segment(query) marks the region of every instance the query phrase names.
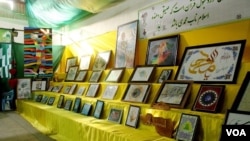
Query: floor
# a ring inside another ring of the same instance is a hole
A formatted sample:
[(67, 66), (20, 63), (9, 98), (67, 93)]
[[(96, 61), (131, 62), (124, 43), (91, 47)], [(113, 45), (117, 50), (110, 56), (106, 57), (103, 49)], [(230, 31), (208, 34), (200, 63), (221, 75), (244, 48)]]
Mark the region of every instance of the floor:
[(28, 122), (21, 116), (15, 111), (7, 110), (9, 111), (2, 112), (1, 110), (0, 115), (0, 141), (54, 141), (56, 140), (52, 139), (45, 135), (41, 133), (36, 129)]

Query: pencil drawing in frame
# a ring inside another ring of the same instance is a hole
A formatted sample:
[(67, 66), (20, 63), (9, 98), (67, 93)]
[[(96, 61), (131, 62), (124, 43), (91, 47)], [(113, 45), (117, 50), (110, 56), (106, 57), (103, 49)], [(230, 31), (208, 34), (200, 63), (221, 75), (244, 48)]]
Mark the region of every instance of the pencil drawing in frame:
[(142, 65), (137, 65), (139, 66), (136, 66), (132, 73), (130, 77), (129, 82), (150, 82), (153, 76), (155, 69), (155, 65), (146, 66)]
[(240, 64), (242, 58), (246, 40), (236, 40), (238, 41), (233, 41), (210, 44), (194, 46), (190, 47), (186, 47), (183, 55), (182, 60), (175, 76), (175, 80), (192, 80), (197, 83), (236, 83), (236, 81), (239, 69), (241, 62)]
[(172, 66), (176, 65), (176, 61), (178, 49), (179, 43), (179, 35), (172, 35), (174, 36), (170, 36), (153, 39), (149, 39), (148, 44), (148, 46), (146, 58), (146, 65), (151, 65), (168, 66)]
[(98, 83), (94, 83), (90, 84), (90, 85), (86, 94), (87, 97), (95, 97), (98, 91), (100, 84)]
[(18, 78), (17, 81), (17, 89), (16, 87), (17, 91), (17, 99), (26, 99), (31, 98), (31, 86), (32, 88), (31, 83), (31, 78)]
[(77, 64), (77, 59), (79, 58), (75, 57), (69, 57), (68, 59), (67, 57), (66, 64), (65, 72), (67, 73), (70, 67), (72, 66), (76, 66)]
[(106, 50), (108, 51), (105, 51), (97, 53), (96, 57), (95, 58), (92, 70), (94, 71), (99, 70), (105, 70), (107, 66), (109, 63), (112, 51), (110, 50)]
[(169, 80), (173, 70), (171, 69), (166, 69), (162, 70), (162, 71), (158, 79), (157, 78), (157, 83), (162, 83), (164, 81)]
[(236, 111), (241, 111), (250, 112), (250, 72), (249, 70), (246, 74), (244, 79), (241, 85), (237, 95), (236, 96), (236, 97), (231, 108), (231, 110)]
[(89, 79), (89, 82), (98, 82), (100, 79), (103, 72), (102, 70), (94, 70), (96, 71), (92, 71), (92, 73)]
[(184, 108), (185, 105), (190, 95), (193, 82), (194, 81), (182, 81), (169, 80), (162, 82), (159, 90), (155, 99), (155, 104), (160, 103), (164, 103), (169, 105), (170, 107), (175, 108), (180, 108), (180, 109)]
[(121, 79), (124, 72), (124, 68), (115, 68), (111, 70), (110, 70), (105, 80), (107, 82), (120, 82)]
[(227, 110), (227, 112), (225, 118), (224, 125), (250, 125), (250, 112), (243, 111), (239, 111)]
[(80, 57), (79, 70), (89, 70), (91, 59), (91, 55), (84, 55), (86, 56), (82, 56)]
[(134, 66), (135, 58), (136, 46), (137, 36), (138, 20), (134, 20), (134, 21), (129, 22), (121, 25), (117, 27), (117, 34), (116, 45), (115, 64), (115, 68), (133, 68)]
[(130, 104), (126, 120), (125, 125), (135, 128), (139, 127), (138, 126), (140, 114), (140, 108), (139, 106), (131, 105)]
[(77, 74), (74, 81), (81, 82), (83, 82), (87, 75), (87, 71), (85, 70), (79, 70), (77, 73)]
[(119, 87), (119, 85), (116, 85), (108, 84), (105, 89), (102, 96), (103, 99), (110, 99), (110, 100), (114, 99), (116, 93)]
[(126, 95), (124, 95), (122, 100), (124, 101), (131, 102), (142, 103), (146, 103), (148, 96), (148, 95), (150, 92), (151, 88), (151, 84), (147, 83), (129, 83), (126, 89), (125, 94)]
[(32, 91), (41, 90), (41, 91), (45, 91), (46, 89), (46, 85), (47, 81), (39, 80), (33, 80), (32, 83)]
[(65, 81), (74, 81), (78, 70), (78, 65), (74, 66), (69, 67), (69, 69), (66, 75)]

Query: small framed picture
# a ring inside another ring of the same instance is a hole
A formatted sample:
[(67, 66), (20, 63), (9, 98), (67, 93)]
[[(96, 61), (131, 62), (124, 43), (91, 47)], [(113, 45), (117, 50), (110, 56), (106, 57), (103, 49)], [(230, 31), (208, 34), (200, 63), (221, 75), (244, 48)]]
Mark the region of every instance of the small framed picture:
[(65, 110), (69, 110), (70, 112), (72, 104), (73, 100), (69, 99), (68, 98), (65, 102), (64, 108)]
[(47, 87), (46, 83), (48, 82), (44, 81), (40, 80), (42, 81), (39, 80), (33, 80), (32, 83), (32, 91), (41, 90), (41, 91), (45, 91), (46, 89), (46, 85)]
[(155, 71), (155, 66), (136, 66), (136, 68), (134, 69), (129, 81), (132, 82), (149, 82), (151, 79), (153, 75), (154, 69)]
[(202, 84), (200, 87), (199, 91), (193, 106), (192, 110), (208, 112), (214, 112), (214, 113), (218, 112), (219, 105), (223, 97), (224, 93), (225, 85), (210, 85)]
[(48, 100), (47, 105), (53, 105), (54, 101), (55, 101), (55, 97), (50, 97)]
[(83, 82), (86, 77), (87, 73), (87, 70), (79, 70), (77, 73), (75, 80), (75, 81), (79, 82)]
[(176, 61), (178, 48), (179, 44), (179, 35), (173, 35), (175, 36), (171, 36), (154, 39), (150, 39), (148, 42), (148, 46), (146, 58), (146, 65), (151, 65), (156, 64), (154, 65), (168, 66), (172, 66), (176, 65)]
[(52, 90), (54, 86), (50, 85), (47, 91), (52, 91)]
[(226, 119), (225, 117), (224, 125), (250, 125), (250, 112), (242, 111), (236, 111), (228, 110), (226, 114)]
[(74, 81), (78, 70), (78, 66), (77, 65), (75, 66), (71, 66), (68, 71), (66, 77), (65, 81)]
[(157, 83), (162, 83), (164, 81), (169, 80), (169, 79), (171, 75), (173, 70), (171, 69), (166, 69), (162, 70), (162, 71), (157, 81)]
[(123, 101), (133, 102), (144, 103), (146, 102), (148, 95), (151, 89), (151, 85), (150, 84), (136, 83), (130, 83), (130, 85), (129, 83), (125, 92), (125, 94), (123, 98)]
[(96, 83), (97, 84), (90, 84), (90, 85), (86, 94), (87, 97), (95, 97), (98, 91), (100, 84)]
[(138, 106), (130, 105), (129, 108), (127, 116), (125, 125), (130, 126), (136, 128), (138, 127), (139, 120), (140, 114), (140, 107)]
[(181, 117), (177, 130), (176, 137), (175, 139), (177, 140), (194, 141), (196, 136), (197, 128), (199, 124), (200, 120), (200, 117), (198, 115), (194, 115), (186, 114), (182, 113)]
[(101, 116), (104, 106), (104, 101), (98, 100), (97, 101), (95, 107), (93, 116), (96, 118), (99, 118), (97, 119), (101, 118)]
[(76, 93), (77, 96), (82, 96), (84, 93), (86, 88), (84, 86), (80, 86), (82, 87), (79, 87)]
[(67, 58), (65, 72), (67, 73), (70, 67), (73, 66), (77, 65), (77, 59), (79, 58), (75, 57), (69, 57), (71, 58)]
[(74, 102), (73, 109), (74, 112), (78, 113), (80, 109), (81, 105), (81, 98), (77, 97), (76, 97)]
[(92, 104), (88, 103), (84, 103), (83, 107), (82, 108), (81, 114), (86, 115), (84, 116), (89, 116), (90, 115), (91, 107), (92, 109)]
[(26, 99), (31, 98), (31, 78), (21, 78), (17, 79), (17, 99)]
[(81, 56), (80, 59), (79, 70), (88, 70), (90, 65), (91, 59), (91, 55), (87, 55), (85, 56)]
[(70, 89), (68, 93), (69, 94), (73, 94), (77, 86), (77, 84), (73, 84)]
[(100, 78), (103, 71), (92, 71), (92, 73), (90, 77), (89, 82), (98, 82)]
[(37, 95), (35, 102), (36, 101), (37, 102), (41, 102), (43, 98), (43, 96), (44, 95), (41, 94)]
[(113, 69), (109, 71), (109, 73), (106, 78), (105, 81), (108, 82), (119, 82), (123, 74), (124, 70), (124, 68), (118, 68), (120, 69), (116, 68), (118, 69)]
[(95, 58), (92, 70), (94, 71), (95, 70), (105, 70), (109, 62), (112, 51), (111, 50), (107, 50), (109, 51), (99, 52)]
[(57, 85), (53, 87), (52, 92), (56, 92), (59, 93), (63, 87), (63, 85), (61, 84), (59, 85)]
[(171, 107), (176, 108), (184, 108), (184, 107), (189, 96), (191, 92), (191, 87), (193, 82), (191, 81), (174, 81), (168, 80), (161, 83), (161, 86), (157, 94), (156, 98), (155, 103), (159, 103), (162, 102), (167, 104)]
[(68, 94), (71, 88), (72, 87), (68, 85), (64, 87), (63, 92), (64, 94)]
[(47, 96), (43, 96), (41, 102), (42, 103), (44, 104), (47, 103), (49, 97)]
[(123, 113), (123, 110), (121, 109), (111, 108), (110, 111), (108, 118), (108, 121), (113, 121), (111, 122), (119, 123), (120, 125)]
[(58, 108), (63, 108), (64, 104), (63, 106), (64, 100), (64, 95), (60, 95), (58, 100), (57, 107)]
[(114, 99), (114, 97), (116, 93), (119, 86), (117, 85), (107, 85), (103, 93), (102, 98), (106, 99), (110, 99), (110, 100)]

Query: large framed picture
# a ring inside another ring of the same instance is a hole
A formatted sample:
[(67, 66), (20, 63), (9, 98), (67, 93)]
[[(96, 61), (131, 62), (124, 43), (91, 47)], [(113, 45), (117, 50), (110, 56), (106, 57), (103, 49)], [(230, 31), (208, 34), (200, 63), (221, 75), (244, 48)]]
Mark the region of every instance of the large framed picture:
[(90, 84), (90, 85), (86, 94), (87, 97), (95, 97), (98, 91), (100, 84), (96, 83), (97, 84)]
[(96, 103), (93, 116), (96, 118), (99, 118), (97, 119), (101, 118), (102, 113), (104, 106), (104, 101), (98, 100), (97, 99)]
[(226, 114), (225, 121), (224, 120), (224, 125), (250, 125), (250, 112), (240, 111), (236, 111), (228, 110)]
[(29, 78), (20, 78), (18, 79), (17, 80), (17, 99), (24, 99), (31, 98), (31, 79)]
[(81, 98), (77, 97), (76, 97), (74, 101), (74, 103), (72, 111), (76, 112), (77, 114), (79, 112), (81, 105)]
[(107, 82), (119, 82), (122, 77), (122, 76), (124, 72), (124, 68), (118, 68), (110, 70), (108, 75), (107, 76), (105, 80)]
[(32, 91), (40, 90), (45, 91), (46, 89), (47, 83), (46, 85), (47, 81), (39, 80), (33, 80), (32, 83)]
[(131, 105), (130, 104), (126, 120), (125, 125), (135, 128), (139, 127), (138, 126), (140, 114), (140, 108), (139, 106)]
[(150, 39), (148, 42), (148, 46), (146, 60), (146, 65), (153, 65), (168, 66), (172, 66), (176, 65), (176, 61), (178, 48), (179, 44), (179, 35), (175, 35), (171, 36), (154, 39)]
[(85, 55), (87, 56), (82, 56), (80, 57), (79, 70), (88, 70), (90, 65), (91, 59), (91, 55)]
[(173, 70), (171, 69), (166, 69), (162, 70), (162, 71), (158, 79), (157, 78), (157, 83), (162, 83), (164, 81), (169, 80)]
[(134, 70), (133, 71), (132, 75), (130, 77), (129, 81), (132, 82), (147, 82), (151, 81), (152, 78), (155, 70), (155, 66), (136, 66)]
[(114, 99), (114, 97), (117, 91), (119, 86), (117, 85), (107, 85), (103, 93), (102, 98), (105, 99), (110, 99), (110, 100)]
[(92, 73), (89, 79), (89, 82), (98, 82), (100, 79), (103, 72), (102, 70), (95, 70), (97, 71), (92, 71)]
[(130, 85), (129, 83), (125, 92), (125, 95), (123, 97), (123, 101), (134, 102), (141, 103), (145, 103), (147, 99), (149, 93), (151, 89), (151, 85), (147, 83), (130, 83)]
[(86, 77), (87, 73), (87, 70), (79, 70), (77, 73), (76, 78), (75, 76), (75, 81), (79, 82), (83, 82)]
[(125, 24), (118, 26), (117, 31), (116, 49), (115, 60), (115, 68), (133, 68), (134, 66), (135, 58), (135, 54), (137, 37), (138, 19)]
[(246, 40), (240, 40), (236, 41), (225, 42), (212, 44), (187, 47), (185, 49), (183, 57), (175, 77), (175, 80), (192, 80), (199, 83), (236, 83), (236, 79), (238, 74), (239, 66), (242, 58)]
[(92, 70), (105, 70), (110, 60), (110, 58), (112, 51), (110, 50), (106, 51), (97, 53), (96, 57), (95, 58)]
[(69, 57), (71, 58), (67, 58), (65, 72), (67, 73), (70, 67), (73, 66), (77, 65), (77, 59), (79, 58), (75, 57)]
[(108, 118), (108, 121), (113, 121), (111, 122), (119, 123), (120, 125), (123, 113), (123, 110), (121, 109), (111, 108), (110, 111)]
[(73, 66), (69, 67), (69, 69), (66, 76), (65, 81), (74, 81), (78, 70), (78, 66), (76, 65), (77, 66)]
[(249, 70), (246, 74), (242, 84), (241, 85), (241, 86), (235, 99), (232, 106), (231, 110), (238, 111), (243, 111), (250, 112), (250, 72)]
[(196, 137), (197, 129), (198, 126), (200, 121), (200, 117), (197, 115), (186, 114), (182, 113), (180, 121), (178, 126), (176, 135), (175, 139), (178, 140), (193, 141), (197, 138), (194, 137)]
[(88, 116), (90, 115), (91, 107), (92, 109), (92, 104), (90, 103), (84, 103), (83, 107), (82, 108), (81, 114)]
[(177, 108), (184, 108), (184, 107), (189, 96), (190, 95), (193, 81), (176, 81), (168, 80), (163, 82), (162, 82), (159, 90), (156, 97), (155, 102), (156, 103), (160, 103), (160, 102), (168, 104), (170, 107)]
[(202, 85), (201, 85), (195, 101), (193, 106), (192, 110), (208, 112), (212, 112), (216, 113), (220, 107), (219, 107), (224, 94), (225, 85), (210, 85), (204, 84)]

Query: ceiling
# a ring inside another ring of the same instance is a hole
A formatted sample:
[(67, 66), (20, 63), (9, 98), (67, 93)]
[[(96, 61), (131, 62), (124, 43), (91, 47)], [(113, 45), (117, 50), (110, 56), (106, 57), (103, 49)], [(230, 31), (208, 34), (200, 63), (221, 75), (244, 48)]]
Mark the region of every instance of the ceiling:
[(29, 26), (36, 27), (42, 27), (59, 28), (66, 25), (74, 22), (81, 19), (88, 18), (96, 14), (104, 11), (109, 8), (122, 3), (127, 0), (0, 0), (0, 17), (11, 19), (28, 21)]

